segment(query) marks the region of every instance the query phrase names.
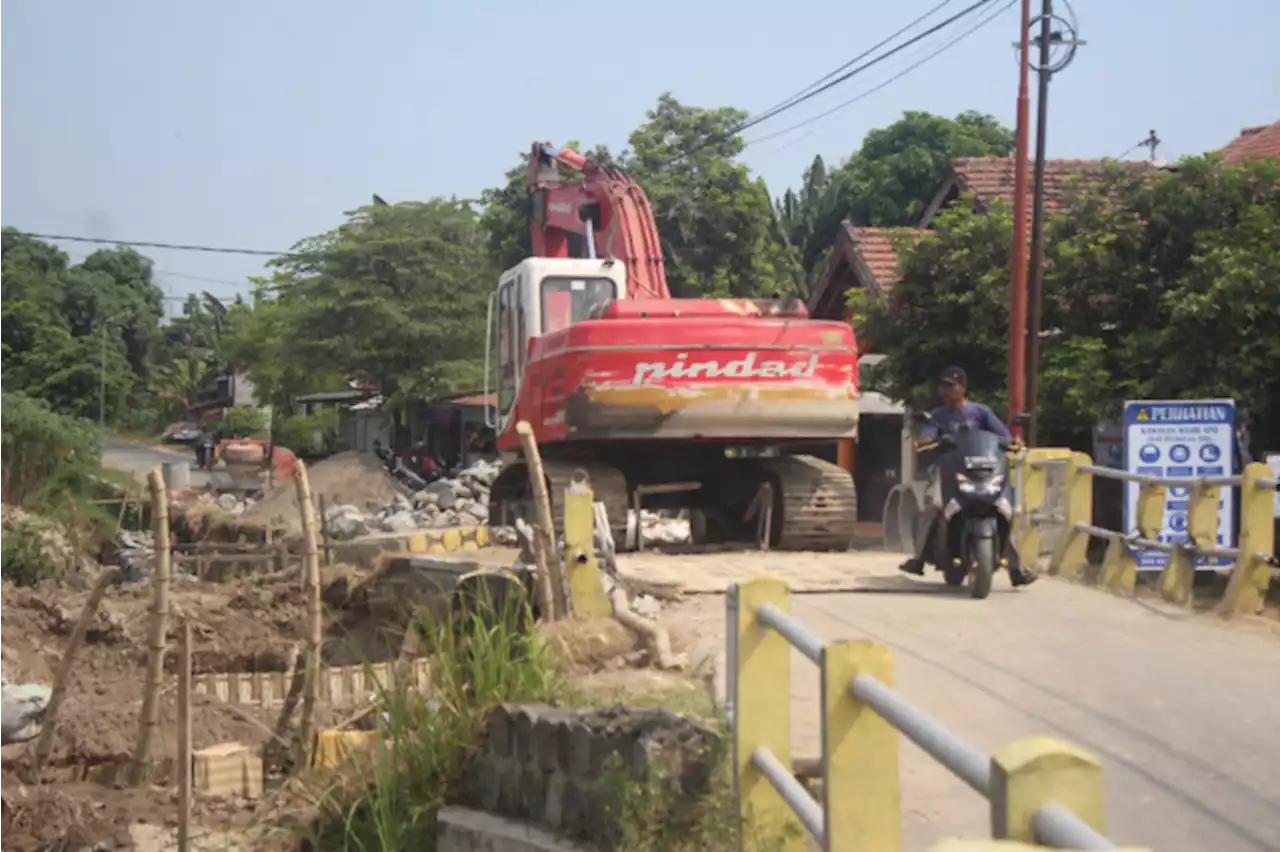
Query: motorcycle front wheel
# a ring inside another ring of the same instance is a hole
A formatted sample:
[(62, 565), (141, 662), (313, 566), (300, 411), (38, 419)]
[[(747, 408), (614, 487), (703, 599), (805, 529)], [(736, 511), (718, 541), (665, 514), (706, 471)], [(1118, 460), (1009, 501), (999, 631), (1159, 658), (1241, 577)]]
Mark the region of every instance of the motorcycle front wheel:
[(995, 565), (995, 541), (990, 538), (970, 539), (970, 547), (969, 560), (971, 575), (971, 597), (977, 599), (984, 599), (990, 594)]

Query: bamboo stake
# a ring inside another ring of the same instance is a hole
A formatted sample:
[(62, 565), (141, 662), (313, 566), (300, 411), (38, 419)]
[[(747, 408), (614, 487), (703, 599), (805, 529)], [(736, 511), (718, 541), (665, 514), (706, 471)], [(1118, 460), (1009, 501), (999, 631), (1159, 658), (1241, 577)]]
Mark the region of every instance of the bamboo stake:
[(59, 712), (75, 657), (93, 620), (108, 587), (119, 575), (119, 571), (113, 568), (100, 575), (85, 604), (63, 655), (53, 686), (49, 704), (46, 709), (42, 730), (33, 750), (30, 781), (35, 783), (51, 746)]
[(526, 463), (529, 468), (529, 479), (533, 493), (539, 523), (535, 531), (535, 557), (538, 563), (539, 577), (550, 586), (553, 611), (545, 614), (547, 621), (555, 621), (565, 614), (567, 608), (563, 580), (555, 548), (555, 531), (548, 490), (541, 458), (532, 427), (527, 421), (520, 421), (516, 427), (522, 446)]
[(189, 619), (184, 616), (182, 620), (182, 643), (180, 652), (178, 690), (179, 719), (178, 734), (178, 773), (179, 804), (178, 847), (179, 852), (188, 852), (190, 845), (190, 828), (192, 781), (192, 742), (191, 719), (192, 671), (192, 633)]
[(169, 608), (169, 589), (171, 578), (171, 546), (167, 494), (161, 471), (157, 467), (148, 476), (155, 535), (155, 564), (153, 574), (153, 599), (148, 646), (148, 657), (142, 709), (132, 765), (130, 783), (136, 786), (144, 782), (148, 772), (151, 745), (157, 721), (159, 691), (162, 684), (164, 656), (166, 649), (166, 625)]
[(322, 634), (322, 618), (318, 555), (315, 520), (308, 474), (304, 463), (300, 460), (295, 463), (294, 473), (303, 537), (303, 563), (304, 589), (308, 592), (309, 612), (302, 712), (299, 731), (303, 750), (309, 749), (312, 722), (319, 691), (320, 657)]
[(126, 490), (123, 496), (114, 532), (118, 535), (122, 527), (127, 511), (131, 494), (129, 490)]

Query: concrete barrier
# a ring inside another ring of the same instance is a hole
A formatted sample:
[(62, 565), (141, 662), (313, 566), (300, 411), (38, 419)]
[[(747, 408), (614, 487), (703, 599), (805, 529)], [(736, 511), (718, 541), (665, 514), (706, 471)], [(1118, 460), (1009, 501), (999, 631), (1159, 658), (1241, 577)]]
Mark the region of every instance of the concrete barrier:
[(459, 551), (474, 550), (490, 547), (493, 543), (489, 526), (468, 526), (415, 531), (410, 533), (394, 533), (364, 536), (343, 541), (334, 541), (331, 545), (334, 561), (371, 569), (377, 565), (382, 556), (389, 554), (441, 554)]

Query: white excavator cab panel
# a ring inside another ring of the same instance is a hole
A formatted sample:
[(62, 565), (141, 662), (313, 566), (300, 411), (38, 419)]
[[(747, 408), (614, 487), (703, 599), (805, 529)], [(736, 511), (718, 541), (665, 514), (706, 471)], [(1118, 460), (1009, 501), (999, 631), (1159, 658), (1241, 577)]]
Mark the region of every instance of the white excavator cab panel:
[(489, 301), (485, 363), (485, 397), (492, 388), (497, 388), (496, 406), (486, 405), (486, 425), (501, 431), (514, 406), (524, 371), (530, 341), (535, 337), (560, 329), (589, 317), (593, 309), (609, 300), (626, 298), (626, 273), (624, 264), (613, 260), (566, 258), (529, 258), (503, 273)]

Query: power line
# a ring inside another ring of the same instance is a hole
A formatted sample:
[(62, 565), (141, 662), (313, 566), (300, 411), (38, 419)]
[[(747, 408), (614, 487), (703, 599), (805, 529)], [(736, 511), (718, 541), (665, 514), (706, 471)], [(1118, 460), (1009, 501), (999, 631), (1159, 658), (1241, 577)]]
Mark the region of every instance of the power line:
[(943, 0), (942, 1), (898, 30), (830, 72), (784, 100), (762, 111), (754, 117), (762, 121), (786, 108), (796, 99), (844, 71), (923, 21), (953, 1)]
[[(941, 55), (996, 19), (1015, 4), (1018, 0), (1010, 0), (996, 11), (962, 33), (954, 39), (908, 66), (901, 71), (873, 87), (837, 105), (786, 128), (746, 142), (745, 148), (782, 136), (820, 121), (862, 100), (879, 91)], [(807, 133), (786, 144), (793, 144), (807, 137)], [(785, 145), (775, 150), (782, 150)]]
[(978, 0), (976, 2), (957, 13), (891, 49), (847, 71), (798, 97), (794, 98), (785, 106), (774, 111), (746, 119), (728, 131), (708, 138), (674, 157), (670, 164), (674, 164), (687, 157), (713, 144), (732, 138), (845, 82), (855, 76), (890, 58), (905, 49), (942, 30), (995, 0)]
[(226, 247), (191, 244), (177, 244), (157, 242), (123, 240), (67, 235), (44, 234), (18, 231), (17, 235), (39, 239), (61, 241), (79, 242), (140, 248), (147, 248), (227, 254), (273, 257), (306, 257), (303, 253), (295, 252)]

